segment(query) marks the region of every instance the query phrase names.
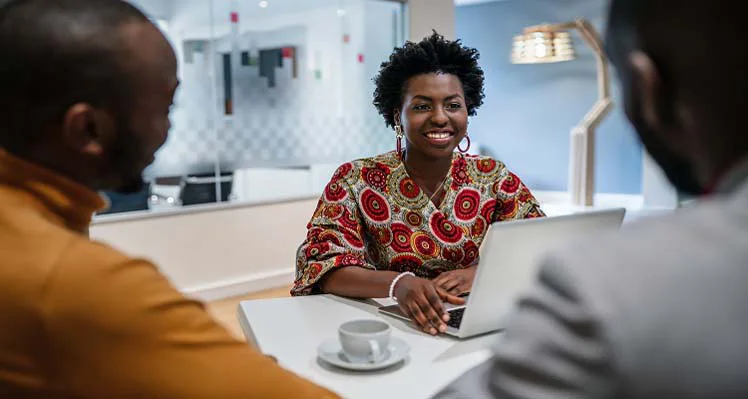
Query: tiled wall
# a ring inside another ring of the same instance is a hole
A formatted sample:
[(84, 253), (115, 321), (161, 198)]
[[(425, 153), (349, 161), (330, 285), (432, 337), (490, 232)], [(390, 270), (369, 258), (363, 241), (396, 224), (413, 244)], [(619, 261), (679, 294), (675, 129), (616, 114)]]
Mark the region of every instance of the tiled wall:
[[(392, 29), (392, 21), (384, 29), (381, 20), (390, 21), (400, 17), (400, 8), (392, 3), (350, 2), (342, 17), (336, 7), (313, 10), (279, 19), (273, 27), (273, 21), (264, 20), (262, 29), (253, 30), (240, 27), (214, 41), (202, 41), (201, 50), (185, 56), (186, 46), (179, 46), (188, 35), (178, 32), (169, 32), (175, 47), (181, 47), (180, 62), (181, 83), (172, 117), (173, 126), (168, 143), (158, 154), (156, 163), (149, 169), (148, 176), (159, 176), (212, 171), (217, 158), (223, 170), (262, 166), (292, 166), (341, 162), (394, 149), (394, 133), (386, 127), (371, 103), (373, 89), (372, 78), (402, 34)], [(261, 49), (291, 47), (295, 50), (297, 77), (292, 76), (292, 58), (284, 58), (282, 68), (276, 69), (275, 87), (269, 87), (268, 79), (261, 76), (257, 65), (241, 65), (240, 53), (247, 50), (253, 58)], [(223, 69), (220, 55), (233, 52), (233, 116), (224, 115)]]

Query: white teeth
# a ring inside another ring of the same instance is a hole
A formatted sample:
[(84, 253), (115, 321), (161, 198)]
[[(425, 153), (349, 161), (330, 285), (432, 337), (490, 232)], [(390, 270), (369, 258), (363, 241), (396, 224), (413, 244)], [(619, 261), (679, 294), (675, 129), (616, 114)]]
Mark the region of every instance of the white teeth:
[(434, 139), (445, 139), (450, 137), (451, 135), (448, 133), (429, 133), (428, 132), (427, 137)]

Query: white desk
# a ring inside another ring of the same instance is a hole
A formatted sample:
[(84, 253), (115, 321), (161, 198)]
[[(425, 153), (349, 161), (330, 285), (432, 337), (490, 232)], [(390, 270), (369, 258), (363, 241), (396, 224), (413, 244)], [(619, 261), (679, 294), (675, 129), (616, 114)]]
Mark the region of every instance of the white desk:
[[(238, 309), (238, 317), (248, 342), (257, 346), (262, 352), (276, 357), (281, 366), (333, 391), (346, 398), (384, 398), (389, 399), (404, 398), (415, 399), (431, 397), (464, 372), (486, 360), (490, 354), (488, 348), (496, 339), (496, 333), (467, 340), (459, 340), (445, 336), (433, 337), (418, 331), (406, 323), (377, 313), (377, 306), (392, 304), (388, 299), (359, 302), (328, 295), (315, 296), (248, 301), (241, 302)], [(325, 339), (337, 337), (337, 327), (344, 322), (360, 318), (382, 318), (393, 326), (393, 335), (406, 341), (411, 347), (410, 357), (406, 362), (389, 369), (372, 372), (352, 372), (335, 368), (318, 361), (316, 354), (317, 346)]]
[[(496, 334), (461, 341), (445, 336), (433, 337), (422, 333), (407, 324), (395, 319), (380, 315), (377, 311), (377, 306), (393, 304), (388, 300), (356, 301), (325, 295), (317, 296), (249, 301), (241, 302), (238, 311), (238, 317), (247, 340), (265, 353), (276, 357), (282, 366), (325, 387), (347, 398), (383, 398), (388, 399), (411, 398), (429, 398), (464, 372), (486, 360), (490, 354), (488, 347), (497, 339)], [(411, 347), (410, 359), (402, 365), (376, 372), (349, 372), (324, 364), (316, 359), (317, 346), (326, 339), (337, 337), (337, 327), (344, 322), (360, 318), (381, 318), (393, 325), (393, 335), (405, 340)], [(667, 209), (644, 209), (638, 203), (624, 204), (615, 201), (602, 202), (594, 207), (584, 207), (572, 206), (561, 203), (556, 206), (545, 205), (544, 209), (549, 216), (554, 216), (623, 206), (627, 208), (627, 221), (671, 211)]]

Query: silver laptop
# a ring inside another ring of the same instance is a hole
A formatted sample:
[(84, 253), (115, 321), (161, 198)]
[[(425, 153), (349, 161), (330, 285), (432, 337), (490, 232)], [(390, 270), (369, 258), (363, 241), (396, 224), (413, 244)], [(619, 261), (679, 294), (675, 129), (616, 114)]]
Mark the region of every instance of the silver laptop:
[[(506, 319), (519, 295), (527, 289), (536, 276), (537, 267), (542, 256), (550, 250), (562, 246), (571, 240), (602, 231), (618, 229), (621, 225), (625, 214), (625, 208), (591, 211), (561, 216), (494, 223), (488, 231), (480, 251), (480, 261), (471, 292), (467, 297), (467, 303), (462, 306), (445, 305), (450, 315), (447, 334), (460, 338), (465, 338), (498, 330), (504, 328)], [(381, 313), (410, 321), (409, 317), (402, 313), (398, 305), (379, 307)]]

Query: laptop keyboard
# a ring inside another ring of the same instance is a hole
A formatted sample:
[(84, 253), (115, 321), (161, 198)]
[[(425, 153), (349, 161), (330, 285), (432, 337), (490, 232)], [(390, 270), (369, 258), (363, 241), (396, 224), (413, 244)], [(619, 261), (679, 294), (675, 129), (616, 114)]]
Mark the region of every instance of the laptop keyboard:
[(449, 315), (450, 315), (450, 319), (447, 323), (448, 326), (454, 328), (459, 329), (462, 321), (465, 309), (464, 307), (460, 308), (454, 309), (448, 311)]

